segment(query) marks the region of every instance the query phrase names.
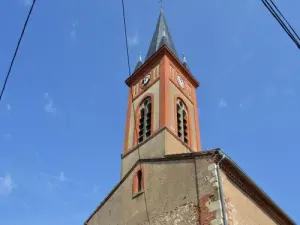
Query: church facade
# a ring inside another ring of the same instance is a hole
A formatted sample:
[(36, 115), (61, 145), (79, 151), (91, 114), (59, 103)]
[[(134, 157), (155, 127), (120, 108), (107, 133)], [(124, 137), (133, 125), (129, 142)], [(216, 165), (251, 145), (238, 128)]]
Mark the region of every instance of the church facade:
[(140, 58), (133, 73), (126, 81), (129, 88), (129, 92), (124, 145), (122, 156), (121, 180), (85, 222), (85, 225), (181, 225), (242, 225), (246, 224), (277, 225), (291, 225), (296, 224), (242, 171), (234, 161), (219, 149), (202, 151), (201, 144), (196, 91), (199, 83), (191, 73), (188, 67), (186, 60), (180, 61), (170, 34), (163, 11), (161, 10), (156, 27), (145, 61)]

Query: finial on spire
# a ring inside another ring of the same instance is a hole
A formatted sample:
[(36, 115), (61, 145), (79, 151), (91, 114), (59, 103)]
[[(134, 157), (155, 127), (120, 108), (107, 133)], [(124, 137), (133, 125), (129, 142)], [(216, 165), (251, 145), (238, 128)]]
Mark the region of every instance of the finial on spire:
[(189, 69), (187, 64), (187, 60), (185, 55), (186, 54), (182, 53), (183, 57), (183, 64), (187, 70), (188, 69)]
[(140, 51), (139, 58), (139, 59), (135, 68), (134, 71), (138, 70), (143, 64), (142, 58), (142, 54)]
[(184, 53), (182, 53), (183, 57), (183, 63), (186, 64), (187, 62), (186, 57)]

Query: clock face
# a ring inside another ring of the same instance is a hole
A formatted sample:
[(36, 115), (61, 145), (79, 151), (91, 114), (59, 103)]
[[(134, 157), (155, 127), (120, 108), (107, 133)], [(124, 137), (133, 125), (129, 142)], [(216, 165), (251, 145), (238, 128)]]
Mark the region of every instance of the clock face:
[(179, 84), (183, 89), (184, 87), (184, 81), (181, 76), (178, 75), (177, 78), (177, 80)]
[(150, 80), (150, 74), (149, 74), (147, 75), (146, 75), (144, 79), (142, 81), (142, 85), (144, 86), (148, 84)]

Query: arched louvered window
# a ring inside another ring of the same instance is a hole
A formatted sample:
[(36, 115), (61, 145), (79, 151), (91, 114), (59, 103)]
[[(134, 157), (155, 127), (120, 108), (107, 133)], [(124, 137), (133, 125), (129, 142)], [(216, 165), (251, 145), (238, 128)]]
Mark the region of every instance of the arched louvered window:
[(181, 99), (178, 98), (176, 103), (177, 113), (177, 134), (180, 139), (185, 143), (187, 144), (189, 143), (188, 136), (188, 113), (187, 108)]
[(146, 97), (140, 105), (139, 121), (139, 125), (138, 142), (140, 143), (142, 142), (151, 136), (151, 123), (152, 118), (151, 116), (152, 114), (151, 109), (152, 111), (152, 106), (151, 97)]

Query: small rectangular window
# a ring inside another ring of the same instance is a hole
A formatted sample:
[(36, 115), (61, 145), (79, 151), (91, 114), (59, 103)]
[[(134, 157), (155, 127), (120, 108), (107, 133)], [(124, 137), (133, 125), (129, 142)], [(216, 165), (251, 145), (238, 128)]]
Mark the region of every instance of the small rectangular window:
[(140, 169), (138, 172), (138, 192), (141, 192), (142, 190), (142, 172)]

